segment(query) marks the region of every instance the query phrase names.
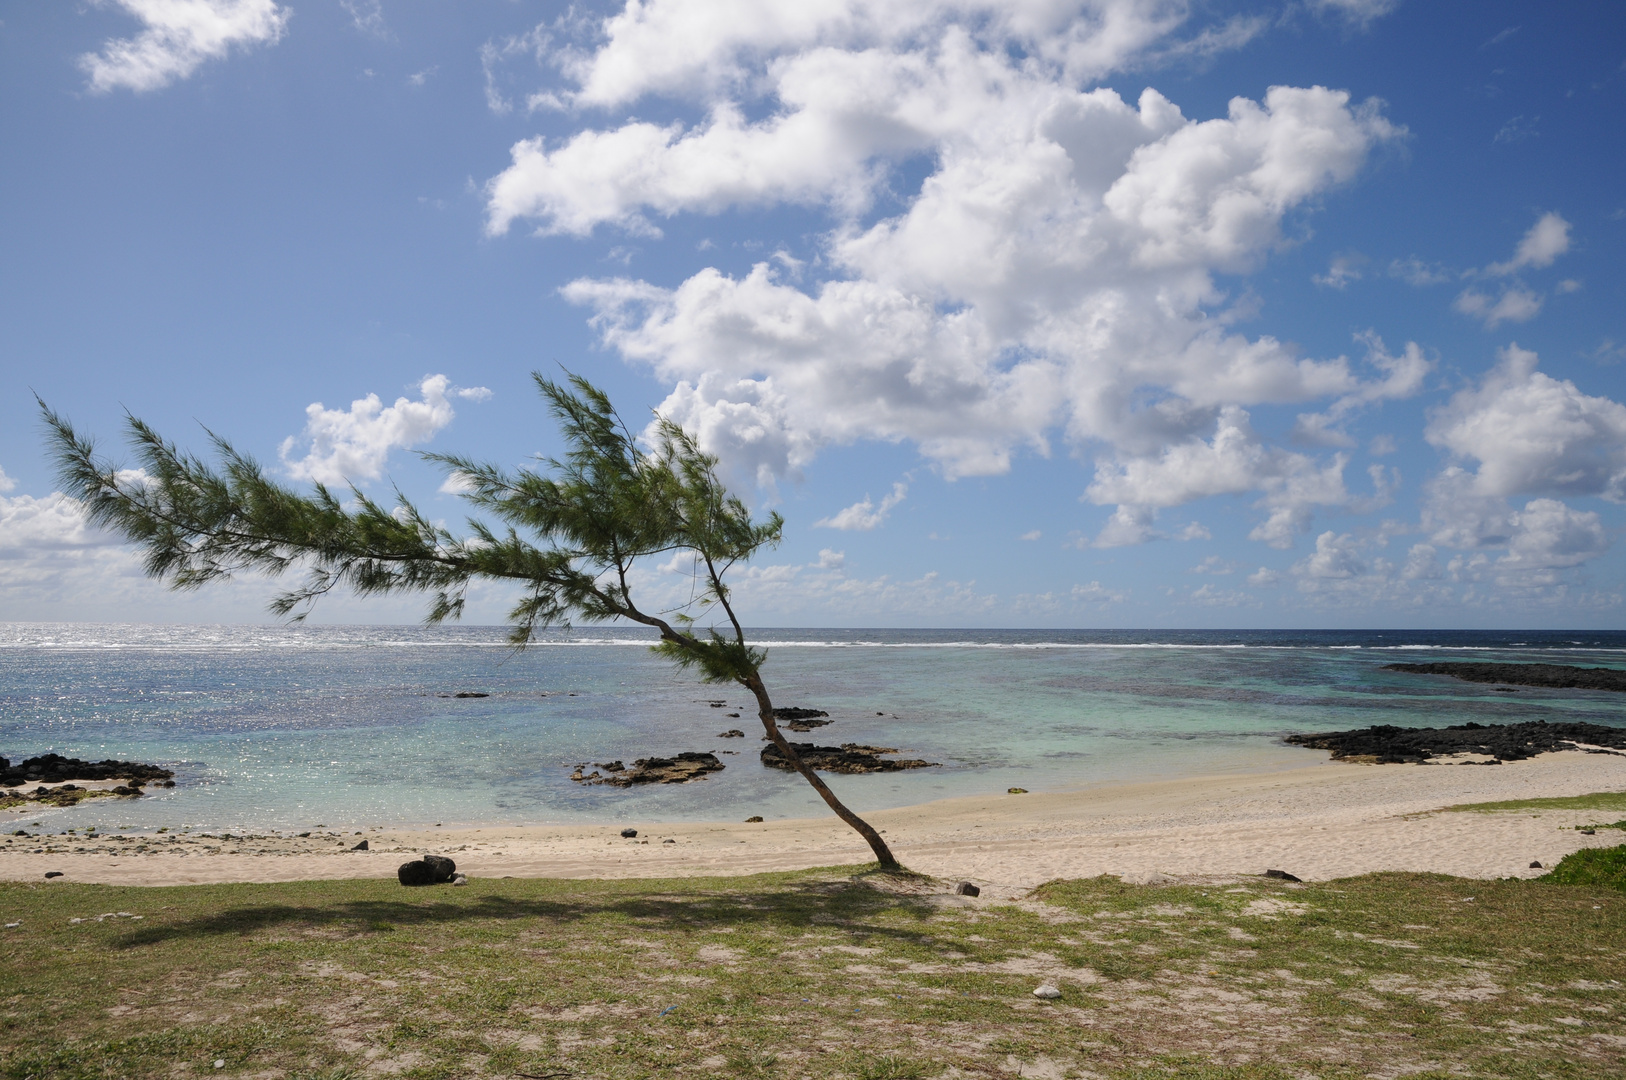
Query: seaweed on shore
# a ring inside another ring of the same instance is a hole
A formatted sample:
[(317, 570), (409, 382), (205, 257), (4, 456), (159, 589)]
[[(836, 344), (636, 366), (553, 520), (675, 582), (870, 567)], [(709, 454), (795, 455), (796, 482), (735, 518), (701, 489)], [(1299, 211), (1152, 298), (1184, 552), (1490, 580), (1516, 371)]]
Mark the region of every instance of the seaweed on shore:
[(1579, 722), (1552, 723), (1537, 721), (1503, 725), (1468, 724), (1443, 728), (1404, 728), (1388, 724), (1341, 732), (1289, 735), (1284, 739), (1289, 744), (1330, 751), (1334, 760), (1380, 763), (1418, 763), (1439, 755), (1468, 754), (1488, 755), (1496, 760), (1487, 764), (1526, 759), (1547, 751), (1578, 750), (1593, 753), (1626, 752), (1626, 729)]
[(1454, 662), (1396, 663), (1384, 665), (1382, 669), (1408, 673), (1446, 675), (1469, 682), (1502, 684), (1549, 688), (1572, 688), (1626, 692), (1626, 671), (1608, 668), (1595, 668), (1539, 663)]

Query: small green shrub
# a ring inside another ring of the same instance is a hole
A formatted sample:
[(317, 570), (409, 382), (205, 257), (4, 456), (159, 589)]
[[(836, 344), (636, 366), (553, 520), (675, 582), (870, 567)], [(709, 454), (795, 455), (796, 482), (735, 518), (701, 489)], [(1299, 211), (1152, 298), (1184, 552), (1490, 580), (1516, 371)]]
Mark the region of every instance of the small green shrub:
[(1553, 869), (1539, 880), (1563, 885), (1600, 886), (1626, 891), (1626, 844), (1611, 848), (1593, 848), (1580, 850), (1564, 857)]

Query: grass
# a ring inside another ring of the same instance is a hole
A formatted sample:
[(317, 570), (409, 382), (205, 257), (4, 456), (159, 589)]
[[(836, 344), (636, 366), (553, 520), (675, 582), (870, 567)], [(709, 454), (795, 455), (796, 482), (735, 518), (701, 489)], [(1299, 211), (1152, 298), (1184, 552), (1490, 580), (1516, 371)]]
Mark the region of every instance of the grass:
[(1444, 808), (1445, 812), (1482, 812), (1528, 810), (1626, 810), (1626, 792), (1604, 792), (1571, 797), (1536, 798), (1456, 805)]
[[(1274, 1080), (1401, 1075), (1565, 1080), (1616, 1075), (1626, 1042), (1626, 894), (1607, 887), (1388, 873), (1307, 886), (1261, 880), (1132, 887), (1112, 878), (1053, 882), (1019, 902), (959, 902), (926, 881), (841, 870), (740, 878), (621, 881), (473, 880), (468, 887), (408, 890), (385, 880), (155, 888), (16, 883), (0, 886), (0, 941), (0, 1079), (250, 1075), (308, 1080), (374, 1077), (654, 1078), (677, 1075), (895, 1080), (978, 1076), (1097, 1076), (1120, 1080)], [(1037, 1001), (1030, 991), (1047, 980), (1063, 990), (1056, 1002)]]

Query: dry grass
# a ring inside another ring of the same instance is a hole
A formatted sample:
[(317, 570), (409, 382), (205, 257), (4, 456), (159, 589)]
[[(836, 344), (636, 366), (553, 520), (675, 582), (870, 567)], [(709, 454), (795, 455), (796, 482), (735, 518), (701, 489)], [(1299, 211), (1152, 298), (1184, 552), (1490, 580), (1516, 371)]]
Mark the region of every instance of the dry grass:
[[(740, 879), (653, 881), (484, 880), (457, 889), (405, 890), (391, 882), (357, 881), (139, 889), (56, 884), (0, 887), (0, 951), (0, 1077), (260, 1076), (333, 1080), (360, 1076), (622, 1078), (668, 1076), (912, 1078), (974, 1076), (1173, 1078), (1475, 1076), (1576, 1078), (1618, 1076), (1625, 1051), (1626, 893), (1522, 881), (1480, 882), (1421, 875), (1378, 875), (1311, 886), (1247, 880), (1130, 887), (1114, 879), (1050, 883), (1019, 904), (959, 900), (928, 880), (827, 871)], [(1031, 996), (1041, 980), (1062, 988), (1052, 1004)]]

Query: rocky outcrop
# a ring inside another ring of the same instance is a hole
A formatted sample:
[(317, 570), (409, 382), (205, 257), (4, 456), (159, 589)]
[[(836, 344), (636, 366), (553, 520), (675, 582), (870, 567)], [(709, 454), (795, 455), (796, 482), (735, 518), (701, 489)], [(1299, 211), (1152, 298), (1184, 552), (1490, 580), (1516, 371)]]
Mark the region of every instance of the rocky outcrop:
[(773, 710), (775, 720), (783, 725), (788, 730), (799, 732), (807, 732), (831, 723), (827, 711), (797, 707), (780, 707)]
[(398, 867), (398, 881), (405, 886), (424, 886), (451, 882), (456, 875), (456, 866), (453, 860), (444, 856), (427, 855), (420, 859), (405, 863)]
[[(810, 767), (819, 771), (852, 774), (899, 771), (909, 769), (936, 767), (940, 764), (917, 759), (895, 759), (880, 756), (899, 753), (899, 749), (855, 744), (844, 744), (839, 747), (817, 746), (810, 743), (790, 743), (798, 756)], [(776, 746), (770, 743), (761, 750), (761, 762), (768, 767), (789, 771), (794, 767)]]
[(1626, 729), (1586, 723), (1551, 723), (1539, 721), (1517, 724), (1497, 725), (1468, 724), (1443, 728), (1404, 728), (1388, 725), (1331, 733), (1290, 735), (1284, 740), (1290, 744), (1330, 751), (1334, 760), (1373, 763), (1424, 762), (1437, 756), (1468, 753), (1489, 756), (1497, 762), (1523, 760), (1545, 752), (1582, 749), (1591, 752), (1626, 752)]
[(1607, 668), (1588, 668), (1575, 666), (1534, 663), (1453, 662), (1399, 663), (1384, 665), (1382, 669), (1419, 674), (1447, 675), (1461, 680), (1479, 683), (1494, 683), (1547, 688), (1572, 688), (1626, 692), (1626, 671)]
[(64, 757), (53, 753), (27, 759), (16, 766), (0, 756), (0, 786), (15, 787), (28, 783), (60, 783), (66, 781), (97, 781), (120, 780), (150, 782), (170, 780), (174, 775), (172, 771), (158, 766), (110, 759), (99, 762)]
[(594, 765), (593, 773), (584, 775), (585, 766), (578, 766), (569, 779), (580, 783), (623, 787), (653, 783), (680, 783), (704, 779), (711, 773), (721, 771), (725, 766), (714, 754), (700, 752), (683, 752), (669, 758), (655, 757), (635, 760), (631, 768), (627, 768), (619, 761)]

